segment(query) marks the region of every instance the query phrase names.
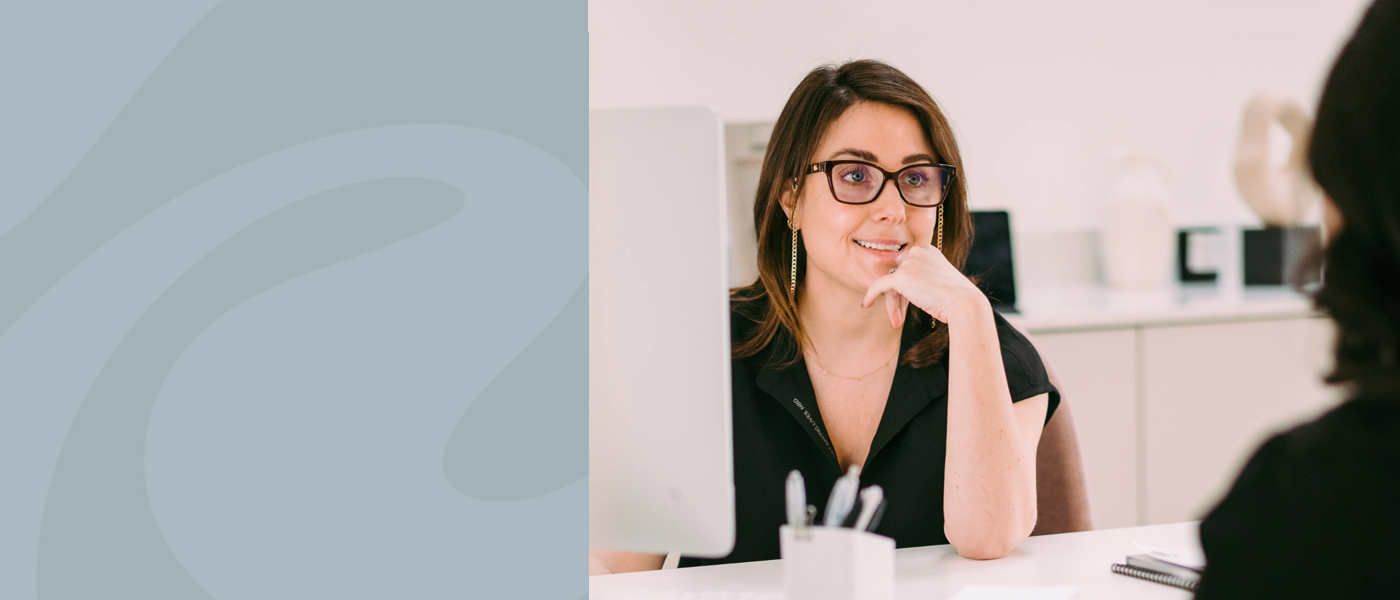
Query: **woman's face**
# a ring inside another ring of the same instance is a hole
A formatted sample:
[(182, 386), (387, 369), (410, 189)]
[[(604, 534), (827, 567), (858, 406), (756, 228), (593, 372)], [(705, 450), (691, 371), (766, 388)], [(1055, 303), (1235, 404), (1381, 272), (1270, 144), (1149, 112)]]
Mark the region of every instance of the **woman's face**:
[[(804, 174), (801, 196), (797, 201), (795, 223), (800, 228), (807, 255), (805, 286), (809, 293), (834, 288), (845, 288), (862, 296), (876, 279), (887, 274), (914, 242), (931, 242), (936, 222), (937, 208), (921, 208), (908, 205), (902, 199), (893, 181), (887, 181), (875, 201), (861, 205), (844, 204), (834, 199), (825, 173)], [(851, 106), (831, 126), (811, 163), (833, 160), (861, 160), (875, 164), (892, 173), (910, 164), (937, 161), (920, 125), (910, 109), (881, 103), (861, 102)], [(784, 207), (790, 218), (794, 215), (790, 205)]]

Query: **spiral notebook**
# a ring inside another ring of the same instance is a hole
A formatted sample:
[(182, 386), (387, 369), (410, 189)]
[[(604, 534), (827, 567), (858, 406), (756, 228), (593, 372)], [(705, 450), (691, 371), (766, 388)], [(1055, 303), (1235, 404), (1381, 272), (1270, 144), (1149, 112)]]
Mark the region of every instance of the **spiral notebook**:
[(1187, 566), (1174, 563), (1147, 554), (1129, 555), (1125, 564), (1114, 564), (1110, 567), (1113, 572), (1138, 578), (1191, 591), (1195, 590), (1201, 574), (1201, 570), (1192, 566)]

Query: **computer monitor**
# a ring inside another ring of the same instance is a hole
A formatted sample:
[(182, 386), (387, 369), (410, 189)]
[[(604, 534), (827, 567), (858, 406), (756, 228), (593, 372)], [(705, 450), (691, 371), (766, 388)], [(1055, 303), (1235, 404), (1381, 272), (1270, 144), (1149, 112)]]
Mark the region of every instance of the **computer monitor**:
[(679, 552), (694, 556), (724, 556), (732, 550), (735, 530), (732, 442), (726, 198), (724, 185), (722, 124), (714, 112), (704, 107), (589, 111), (589, 520), (590, 548), (658, 553)]

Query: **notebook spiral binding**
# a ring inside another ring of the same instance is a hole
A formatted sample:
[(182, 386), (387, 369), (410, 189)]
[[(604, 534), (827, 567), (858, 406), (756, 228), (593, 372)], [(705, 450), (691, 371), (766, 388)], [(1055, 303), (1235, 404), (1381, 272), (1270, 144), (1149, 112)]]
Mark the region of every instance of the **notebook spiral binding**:
[(1197, 586), (1197, 582), (1171, 575), (1123, 564), (1116, 563), (1111, 566), (1111, 570), (1116, 573), (1176, 587), (1194, 592)]

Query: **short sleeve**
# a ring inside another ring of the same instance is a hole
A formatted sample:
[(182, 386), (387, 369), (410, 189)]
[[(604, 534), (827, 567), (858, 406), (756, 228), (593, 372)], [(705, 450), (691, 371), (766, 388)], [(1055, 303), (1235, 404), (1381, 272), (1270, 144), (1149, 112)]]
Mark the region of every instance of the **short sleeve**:
[(1046, 415), (1047, 424), (1060, 402), (1060, 393), (1050, 381), (1047, 371), (1040, 356), (1028, 339), (1017, 330), (999, 313), (994, 313), (994, 317), (1009, 391), (1013, 402), (1017, 402), (1043, 394), (1050, 394)]

